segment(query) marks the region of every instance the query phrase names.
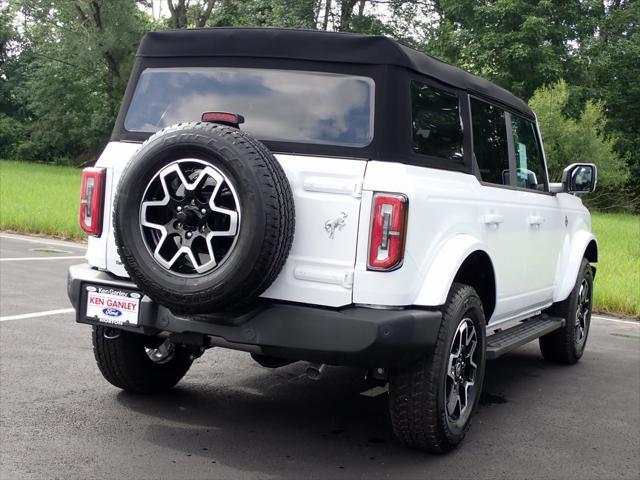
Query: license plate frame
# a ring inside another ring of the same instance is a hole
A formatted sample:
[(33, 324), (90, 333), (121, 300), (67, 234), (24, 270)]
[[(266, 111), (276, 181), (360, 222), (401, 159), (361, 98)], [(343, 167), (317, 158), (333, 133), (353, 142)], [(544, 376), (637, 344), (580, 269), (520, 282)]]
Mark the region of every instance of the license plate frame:
[(136, 290), (108, 285), (92, 284), (84, 284), (82, 295), (81, 316), (87, 321), (94, 324), (116, 327), (140, 328), (140, 310), (142, 303), (143, 294)]

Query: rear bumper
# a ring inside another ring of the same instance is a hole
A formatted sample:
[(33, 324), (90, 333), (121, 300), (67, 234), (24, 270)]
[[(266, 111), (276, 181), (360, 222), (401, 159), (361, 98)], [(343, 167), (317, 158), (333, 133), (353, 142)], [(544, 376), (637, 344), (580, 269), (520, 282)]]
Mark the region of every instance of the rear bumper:
[[(441, 312), (418, 309), (383, 310), (360, 307), (349, 307), (338, 309), (304, 306), (265, 301), (258, 304), (252, 310), (239, 314), (182, 316), (175, 314), (144, 296), (140, 308), (139, 327), (115, 327), (151, 335), (162, 331), (176, 334), (179, 339), (182, 334), (196, 334), (205, 336), (209, 344), (289, 359), (302, 360), (332, 364), (371, 367), (384, 367), (406, 364), (433, 349), (441, 322)], [(100, 285), (137, 290), (136, 285), (130, 281), (93, 269), (87, 263), (69, 268), (67, 288), (70, 300), (76, 310), (76, 322), (100, 326), (98, 321), (84, 315), (86, 291), (85, 284)]]

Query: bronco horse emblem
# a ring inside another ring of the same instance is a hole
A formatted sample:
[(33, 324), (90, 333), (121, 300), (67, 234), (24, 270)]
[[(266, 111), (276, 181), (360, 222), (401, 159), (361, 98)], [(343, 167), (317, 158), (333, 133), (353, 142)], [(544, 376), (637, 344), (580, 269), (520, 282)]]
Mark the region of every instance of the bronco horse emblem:
[(329, 233), (329, 238), (333, 239), (336, 231), (342, 230), (346, 224), (346, 219), (348, 215), (344, 212), (341, 212), (339, 216), (331, 221), (331, 219), (326, 221), (324, 227), (326, 232)]

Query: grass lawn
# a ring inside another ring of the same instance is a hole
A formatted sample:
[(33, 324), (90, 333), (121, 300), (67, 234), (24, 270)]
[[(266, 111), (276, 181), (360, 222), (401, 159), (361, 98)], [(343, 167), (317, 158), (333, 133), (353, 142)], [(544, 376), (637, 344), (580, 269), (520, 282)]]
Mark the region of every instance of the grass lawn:
[(81, 170), (76, 168), (55, 166), (1, 160), (0, 165), (0, 229), (47, 235), (69, 239), (83, 239), (83, 233), (78, 224), (80, 184), (81, 180)]
[(592, 218), (593, 229), (599, 243), (599, 259), (594, 289), (595, 299), (595, 308), (600, 311), (630, 315), (640, 318), (640, 216), (627, 214), (599, 213), (593, 213)]
[[(80, 169), (7, 161), (0, 161), (0, 230), (7, 230), (48, 235), (70, 239), (83, 239), (83, 234), (78, 225), (79, 196), (81, 176)], [(595, 308), (599, 311), (640, 317), (640, 215), (593, 213), (593, 229), (599, 241), (600, 259), (597, 270), (595, 289)]]

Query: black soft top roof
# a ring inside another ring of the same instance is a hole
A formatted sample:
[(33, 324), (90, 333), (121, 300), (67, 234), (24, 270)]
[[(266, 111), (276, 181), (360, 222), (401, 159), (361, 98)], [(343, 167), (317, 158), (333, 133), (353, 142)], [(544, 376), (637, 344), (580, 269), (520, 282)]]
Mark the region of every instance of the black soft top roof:
[(433, 78), (451, 86), (497, 100), (501, 103), (533, 118), (533, 113), (524, 101), (502, 88), (485, 79), (478, 77), (426, 54), (401, 44), (387, 37), (356, 34), (306, 30), (255, 28), (210, 28), (206, 29), (173, 30), (150, 32), (143, 37), (137, 55), (143, 57), (248, 57), (379, 65), (392, 65), (406, 68)]

